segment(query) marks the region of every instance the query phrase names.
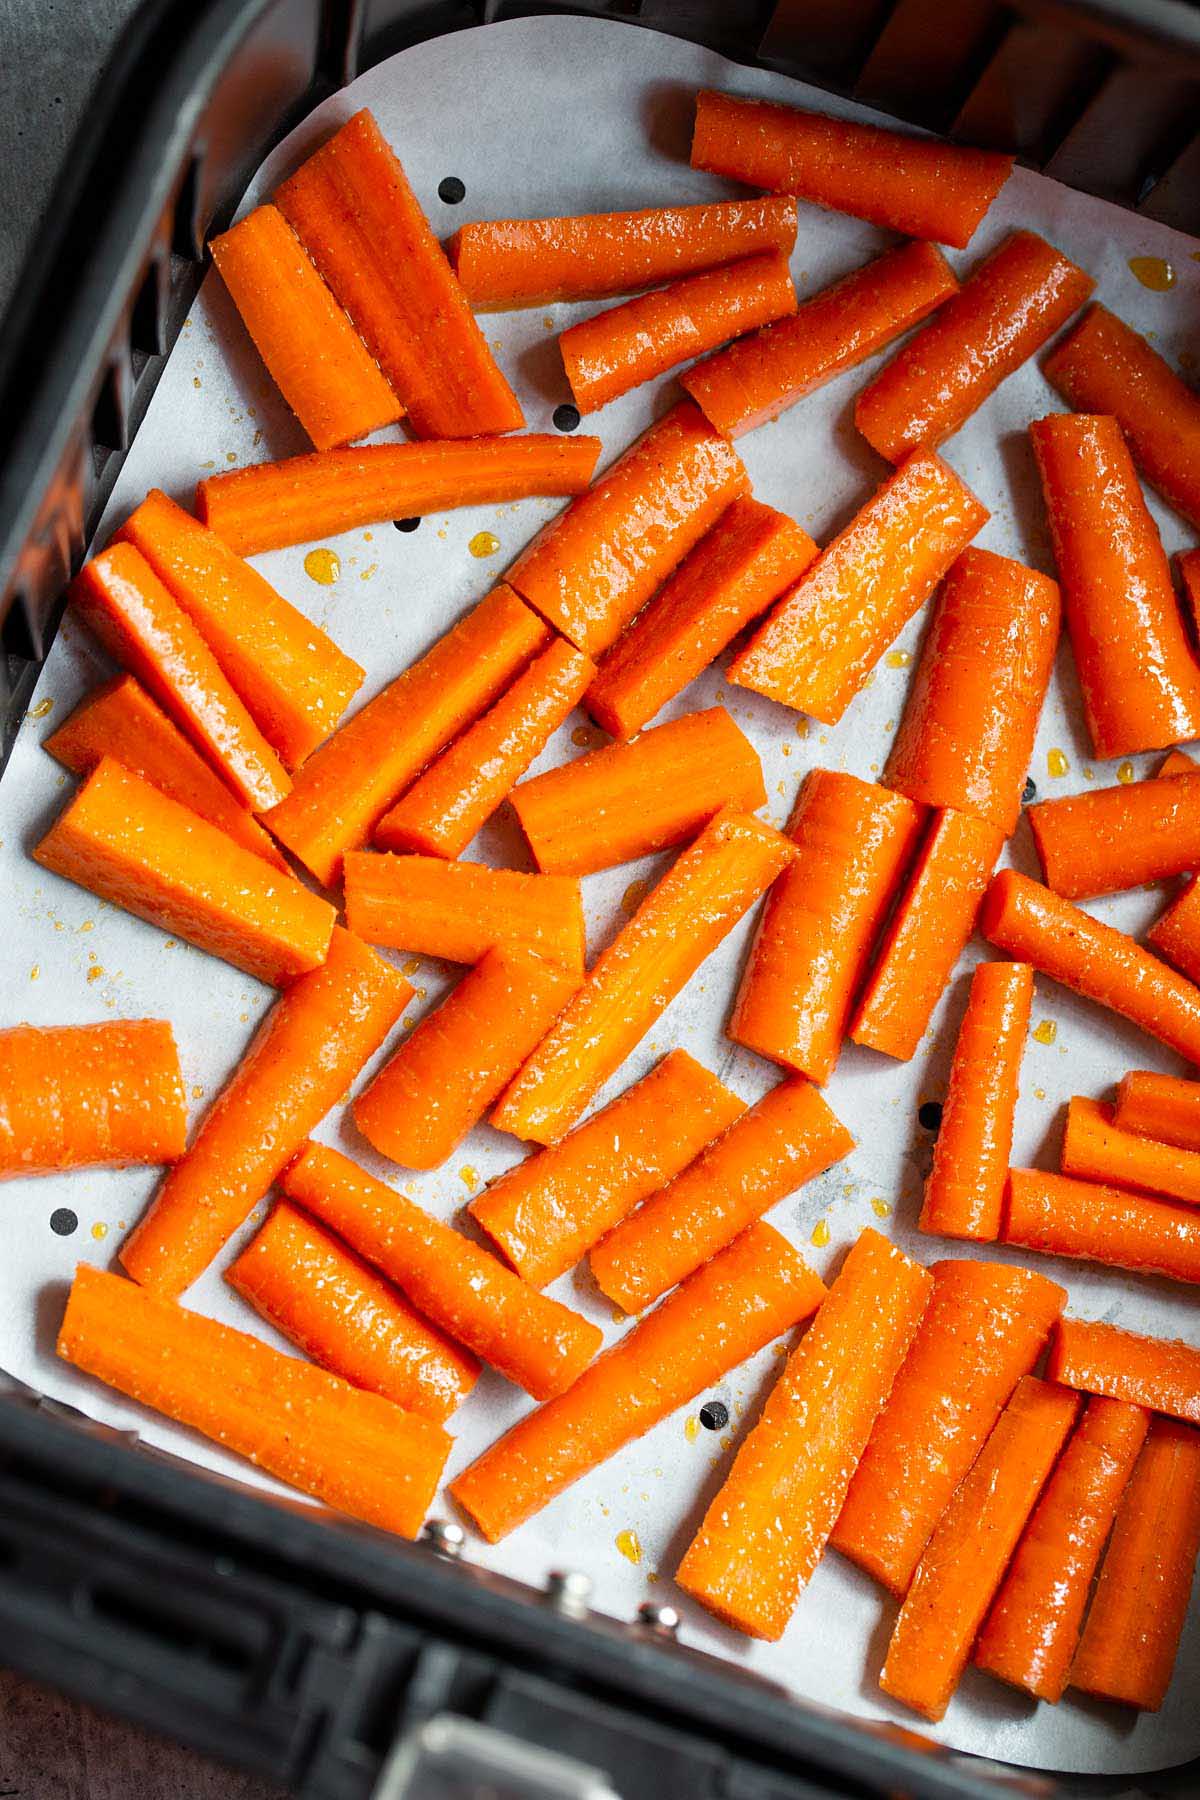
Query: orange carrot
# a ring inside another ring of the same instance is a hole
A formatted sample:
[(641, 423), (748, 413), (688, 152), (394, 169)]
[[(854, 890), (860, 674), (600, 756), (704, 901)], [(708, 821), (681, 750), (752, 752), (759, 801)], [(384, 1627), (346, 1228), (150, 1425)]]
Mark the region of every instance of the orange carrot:
[(758, 754), (723, 706), (671, 720), (639, 736), (634, 742), (606, 746), (539, 775), (515, 788), (511, 802), (540, 869), (556, 875), (584, 875), (685, 841), (696, 835), (723, 807), (750, 812), (765, 804), (766, 795)]
[(1099, 1394), (1200, 1424), (1200, 1349), (1184, 1342), (1140, 1335), (1106, 1323), (1067, 1318), (1059, 1321), (1052, 1338), (1047, 1364), (1047, 1377), (1090, 1393)]
[(1113, 1108), (1082, 1097), (1070, 1099), (1061, 1160), (1062, 1173), (1090, 1181), (1113, 1184), (1200, 1205), (1200, 1153), (1161, 1143), (1120, 1128), (1114, 1121)]
[(105, 756), (31, 854), (43, 867), (269, 984), (281, 984), (321, 965), (326, 955), (335, 918), (334, 908), (291, 876), (278, 873), (260, 858), (129, 770)]
[(491, 947), (519, 945), (569, 969), (584, 970), (585, 928), (580, 882), (568, 877), (536, 875), (470, 863), (448, 862), (439, 857), (399, 856), (350, 851), (344, 859), (346, 921), (351, 930), (368, 942), (460, 963), (477, 963)]
[(886, 932), (848, 1029), (853, 1041), (902, 1060), (912, 1057), (975, 925), (980, 904), (1004, 840), (998, 827), (970, 815), (943, 808), (934, 812), (907, 883)]
[(451, 1496), (488, 1540), (494, 1542), (512, 1531), (572, 1484), (815, 1310), (825, 1293), (823, 1284), (779, 1233), (758, 1222), (599, 1357), (567, 1393), (522, 1418), (451, 1484)]
[(690, 401), (678, 403), (614, 462), (593, 486), (544, 528), (507, 572), (506, 580), (562, 634), (594, 658), (609, 648), (635, 614), (732, 501), (749, 492), (749, 478), (735, 451), (706, 421)]
[(309, 1144), (281, 1178), (284, 1192), (305, 1206), (395, 1284), (425, 1318), (537, 1399), (546, 1399), (570, 1387), (594, 1356), (601, 1342), (600, 1329), (570, 1309), (536, 1292), (491, 1254), (368, 1174), (344, 1155), (317, 1144)]
[(1189, 1283), (1200, 1282), (1200, 1215), (1194, 1207), (1155, 1199), (1112, 1185), (1103, 1185), (1037, 1170), (1010, 1169), (1003, 1242), (1053, 1255), (1097, 1262)]
[(1124, 1402), (1098, 1397), (1088, 1403), (1027, 1524), (974, 1650), (974, 1661), (985, 1670), (1037, 1697), (1055, 1703), (1063, 1696), (1080, 1634), (1092, 1582), (1119, 1504), (1151, 1422), (1147, 1411)]
[(262, 204), (209, 243), (212, 258), (253, 342), (282, 396), (319, 451), (350, 442), (398, 420), (405, 411), (340, 306), (325, 285), (293, 229), (275, 206)]
[(1195, 773), (1200, 767), (1193, 758), (1178, 750), (1171, 750), (1164, 759), (1157, 772), (1159, 778), (1167, 778)]
[[(1180, 894), (1167, 908), (1147, 933), (1147, 941), (1171, 964), (1192, 982), (1200, 982), (1200, 888), (1194, 876)], [(1163, 785), (1174, 787), (1181, 784), (1177, 778)]]
[[(1200, 549), (1194, 549), (1180, 554), (1177, 560), (1180, 579), (1194, 631), (1200, 631)], [(1184, 757), (1179, 752), (1179, 760), (1168, 768), (1166, 764), (1158, 771), (1159, 775), (1185, 773), (1196, 767), (1193, 759)], [(1181, 765), (1185, 762), (1190, 766), (1186, 769)]]
[(589, 658), (562, 639), (553, 640), (481, 718), (465, 732), (381, 819), (374, 832), (374, 843), (386, 850), (419, 852), (451, 859), (458, 857), (511, 790), (582, 697), (597, 670)]
[(579, 988), (581, 976), (514, 944), (490, 949), (433, 1013), (425, 1017), (353, 1105), (355, 1123), (376, 1150), (411, 1169), (431, 1169), (442, 1163), (497, 1098)]
[(895, 464), (917, 447), (935, 448), (956, 433), (999, 385), (1043, 346), (1060, 326), (1087, 300), (1095, 285), (1092, 279), (1044, 239), (1029, 231), (1018, 229), (975, 267), (962, 287), (931, 322), (910, 340), (857, 396), (854, 415), (857, 428), (877, 452)]
[(1200, 1151), (1200, 1083), (1146, 1071), (1131, 1071), (1124, 1076), (1119, 1086), (1113, 1121), (1119, 1129), (1191, 1151)]
[(762, 914), (727, 1031), (734, 1041), (823, 1084), (832, 1072), (874, 944), (916, 842), (922, 814), (909, 800), (849, 774), (816, 768), (805, 778), (787, 828), (796, 849), (796, 861), (775, 887)]
[(1163, 779), (1116, 785), (1034, 805), (1027, 811), (1047, 886), (1070, 899), (1085, 898), (1161, 880), (1200, 867), (1200, 772)]
[(1108, 758), (1172, 745), (1200, 735), (1200, 671), (1189, 645), (1158, 532), (1147, 508), (1118, 422), (1111, 417), (1052, 415), (1032, 423), (1030, 431), (1041, 478), (1064, 601), (1066, 621), (1083, 694), (1085, 716), (1096, 756)]
[(767, 190), (787, 193), (829, 209), (850, 214), (906, 235), (964, 248), (1009, 175), (1014, 162), (1012, 155), (969, 148), (773, 103), (702, 90), (698, 95), (691, 165)]
[(338, 1511), (411, 1538), (419, 1531), (439, 1482), (452, 1441), (439, 1423), (406, 1411), (237, 1330), (196, 1314), (105, 1271), (79, 1264), (56, 1346), (59, 1356), (118, 1391), (192, 1429)]
[(169, 1023), (144, 1018), (79, 1026), (38, 1027), (21, 1025), (0, 1030), (0, 1179), (89, 1166), (167, 1163), (182, 1157), (186, 1142), (187, 1105), (175, 1042)]
[(499, 368), (397, 158), (368, 110), (359, 110), (278, 189), (273, 199), (355, 326), (407, 412), (408, 424), (419, 438), (450, 438), (511, 431), (524, 425), (521, 407)]
[(730, 1243), (743, 1229), (780, 1201), (850, 1153), (855, 1142), (810, 1081), (795, 1078), (783, 1081), (730, 1124), (690, 1164), (607, 1235), (590, 1253), (590, 1271), (604, 1295), (629, 1313), (642, 1311)]
[(1033, 996), (1033, 972), (1028, 964), (982, 963), (973, 974), (968, 1005), (957, 1040), (945, 1104), (920, 1217), (920, 1230), (931, 1234), (986, 1242), (996, 1240), (1001, 1228), (1021, 1064)]
[(815, 1318), (773, 1388), (757, 1425), (745, 1440), (676, 1572), (677, 1583), (724, 1623), (753, 1637), (779, 1639), (825, 1548), (853, 1474), (925, 1310), (932, 1284), (928, 1273), (872, 1229), (866, 1229), (852, 1247)]
[(922, 804), (953, 808), (988, 821), (1007, 837), (1015, 828), (1042, 705), (1053, 668), (1060, 623), (1060, 599), (1057, 584), (1045, 576), (987, 550), (970, 547), (954, 563), (936, 603), (916, 673), (884, 773), (885, 783)]
[(1020, 1268), (969, 1261), (946, 1261), (933, 1264), (934, 1289), (919, 1329), (862, 1458), (830, 1543), (898, 1596), (906, 1592), (933, 1529), (988, 1436), (1019, 1379), (1031, 1370), (1067, 1297), (1063, 1289), (1039, 1275)]
[(777, 605), (730, 666), (727, 679), (830, 724), (836, 723), (864, 684), (873, 664), (924, 602), (988, 517), (988, 512), (948, 465), (931, 452), (917, 451), (890, 476)]
[(747, 496), (734, 501), (605, 657), (585, 699), (586, 708), (603, 728), (622, 740), (634, 736), (670, 700), (716, 659), (742, 628), (770, 607), (803, 573), (818, 553), (814, 541), (787, 516)]
[(705, 360), (682, 376), (681, 383), (715, 427), (732, 439), (777, 417), (808, 394), (873, 355), (957, 292), (958, 282), (941, 252), (927, 242), (908, 242), (893, 249), (828, 286), (802, 304), (794, 318), (763, 329)]
[(752, 817), (727, 810), (719, 813), (644, 899), (612, 944), (600, 955), (582, 987), (510, 1084), (491, 1117), (493, 1126), (541, 1143), (555, 1143), (573, 1124), (605, 1081), (616, 1071), (707, 956), (797, 853), (784, 837)]
[(443, 1424), (474, 1386), (480, 1369), (477, 1360), (417, 1314), (402, 1297), (334, 1236), (286, 1200), (277, 1203), (267, 1221), (227, 1271), (226, 1279), (261, 1315), (321, 1367), (414, 1412)]
[(362, 667), (341, 651), (328, 635), (280, 596), (270, 584), (219, 537), (158, 490), (152, 490), (116, 534), (116, 541), (132, 542), (209, 645), (222, 670), (269, 743), (290, 768), (302, 762), (335, 727), (365, 677)]
[(255, 1206), (264, 1199), (279, 1174), (383, 1042), (411, 996), (411, 986), (384, 961), (342, 928), (336, 928), (324, 966), (297, 982), (268, 1013), (239, 1064), (207, 1112), (187, 1154), (165, 1180), (145, 1214), (121, 1246), (121, 1262), (139, 1284), (176, 1298), (200, 1275)]

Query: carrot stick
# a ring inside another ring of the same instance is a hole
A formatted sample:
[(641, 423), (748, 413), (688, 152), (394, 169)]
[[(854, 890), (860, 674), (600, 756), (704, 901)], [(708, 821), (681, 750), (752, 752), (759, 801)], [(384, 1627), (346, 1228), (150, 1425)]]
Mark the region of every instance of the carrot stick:
[(1157, 778), (1168, 778), (1195, 773), (1200, 767), (1193, 758), (1178, 750), (1171, 750), (1164, 759), (1157, 772)]
[(1047, 1378), (1081, 1389), (1200, 1424), (1200, 1349), (1181, 1341), (1140, 1335), (1106, 1323), (1067, 1318), (1059, 1321), (1052, 1338), (1047, 1364)]
[[(1146, 941), (1191, 982), (1200, 981), (1200, 892), (1194, 877), (1148, 931)], [(1180, 784), (1174, 779), (1167, 784), (1173, 787)]]
[(291, 876), (279, 874), (259, 857), (110, 758), (104, 757), (31, 854), (45, 868), (269, 984), (281, 984), (320, 966), (326, 955), (335, 918), (334, 908)]
[(1102, 1185), (1037, 1170), (1015, 1168), (1010, 1171), (1003, 1242), (1054, 1255), (1097, 1262), (1189, 1283), (1200, 1282), (1200, 1216), (1194, 1207), (1158, 1200), (1112, 1185)]
[(291, 787), (287, 773), (221, 670), (211, 649), (139, 552), (131, 544), (113, 544), (86, 563), (68, 590), (75, 610), (110, 655), (132, 673), (224, 777), (240, 802), (258, 812), (282, 799)]
[(251, 338), (282, 396), (319, 451), (350, 442), (398, 420), (405, 411), (340, 306), (325, 285), (293, 229), (275, 206), (263, 204), (208, 244), (213, 260)]
[(530, 434), (509, 440), (471, 439), (376, 445), (308, 454), (249, 466), (201, 480), (196, 489), (197, 515), (234, 551), (244, 556), (323, 538), (392, 519), (537, 496), (581, 494), (591, 480), (601, 443), (595, 437)]
[(1114, 1121), (1113, 1108), (1079, 1096), (1070, 1099), (1060, 1169), (1066, 1175), (1148, 1192), (1200, 1206), (1200, 1153), (1161, 1143), (1119, 1127)]
[(167, 1163), (182, 1157), (186, 1142), (187, 1105), (175, 1042), (169, 1023), (143, 1018), (78, 1026), (15, 1026), (0, 1030), (0, 1179), (89, 1166)]
[(509, 793), (582, 697), (597, 669), (588, 657), (562, 639), (554, 639), (478, 721), (466, 731), (378, 822), (373, 841), (384, 850), (418, 852), (452, 859), (458, 857)]
[(1146, 1071), (1130, 1071), (1119, 1084), (1113, 1122), (1119, 1129), (1190, 1151), (1200, 1151), (1200, 1083)]
[(418, 1533), (437, 1487), (452, 1441), (438, 1423), (403, 1410), (244, 1333), (185, 1309), (114, 1275), (81, 1263), (77, 1268), (57, 1344), (57, 1353), (77, 1368), (253, 1462), (258, 1467), (341, 1512), (410, 1538)]
[(1010, 869), (995, 875), (980, 910), (979, 929), (985, 937), (1010, 957), (1022, 960), (1076, 992), (1120, 1014), (1194, 1062), (1200, 1062), (1200, 991), (1127, 935), (1095, 919), (1040, 884)]
[(1083, 693), (1085, 716), (1096, 756), (1108, 758), (1172, 745), (1200, 735), (1200, 671), (1189, 645), (1157, 528), (1147, 508), (1118, 422), (1112, 417), (1052, 415), (1030, 425), (1063, 594), (1067, 627)]
[(749, 492), (749, 478), (736, 452), (705, 420), (691, 401), (683, 401), (650, 427), (591, 487), (545, 527), (507, 572), (506, 580), (560, 632), (593, 658), (607, 650), (649, 597), (736, 498)]
[(883, 1691), (933, 1721), (942, 1718), (971, 1656), (972, 1646), (1039, 1495), (1072, 1428), (1078, 1408), (1076, 1395), (1026, 1375), (1021, 1379), (983, 1449), (934, 1528), (897, 1618), (879, 1680)]
[(777, 1203), (850, 1153), (855, 1142), (813, 1085), (802, 1077), (783, 1081), (726, 1127), (691, 1163), (590, 1250), (590, 1271), (604, 1295), (629, 1313), (643, 1310), (733, 1241), (742, 1230)]
[[(1200, 631), (1200, 548), (1179, 554), (1177, 561), (1181, 583), (1192, 625), (1193, 632)], [(1184, 760), (1194, 769), (1196, 765), (1191, 758), (1183, 758), (1180, 752), (1180, 761), (1168, 769), (1165, 763), (1158, 773), (1176, 774), (1190, 772), (1181, 766)]]
[(679, 379), (716, 429), (733, 439), (775, 418), (811, 392), (870, 357), (931, 312), (957, 291), (958, 282), (941, 252), (926, 242), (910, 242), (895, 247), (804, 301), (793, 319), (762, 329), (701, 362)]
[(277, 1203), (267, 1221), (226, 1272), (226, 1279), (262, 1316), (322, 1368), (442, 1425), (473, 1387), (480, 1369), (477, 1360), (417, 1314), (402, 1297), (334, 1236), (286, 1200)]
[(499, 368), (397, 158), (368, 110), (359, 110), (277, 190), (274, 199), (406, 409), (409, 427), (421, 438), (452, 438), (511, 431), (524, 425), (521, 407)]
[(976, 815), (1010, 836), (1020, 816), (1022, 793), (1057, 645), (1061, 612), (1058, 585), (1045, 576), (992, 552), (971, 546), (954, 563), (937, 600), (916, 673), (883, 776), (885, 783), (918, 802)]
[(350, 929), (368, 942), (460, 963), (477, 963), (490, 948), (513, 945), (524, 947), (568, 969), (584, 970), (585, 930), (580, 883), (573, 878), (530, 874), (471, 863), (448, 862), (439, 857), (397, 856), (351, 851), (344, 859), (346, 921)]
[(818, 553), (814, 541), (787, 516), (749, 497), (735, 499), (604, 658), (584, 704), (600, 725), (619, 739), (630, 739), (724, 650), (742, 628), (770, 607), (803, 573)]
[(824, 1295), (824, 1285), (778, 1232), (758, 1222), (600, 1356), (567, 1392), (521, 1419), (451, 1484), (451, 1496), (489, 1542), (504, 1537), (574, 1483), (815, 1310)]
[(830, 724), (838, 722), (884, 650), (923, 603), (989, 516), (987, 511), (947, 464), (930, 452), (917, 451), (889, 477), (779, 603), (729, 666), (727, 679)]
[(850, 214), (905, 235), (964, 248), (1012, 170), (1013, 157), (771, 103), (704, 90), (698, 94), (691, 166), (773, 191), (787, 193), (829, 209)]
[(816, 768), (806, 776), (787, 827), (797, 859), (774, 888), (761, 917), (726, 1033), (735, 1041), (823, 1085), (833, 1071), (872, 949), (918, 837), (921, 811), (902, 797), (845, 773)]
[(546, 628), (506, 585), (500, 584), (414, 663), (355, 714), (305, 765), (285, 803), (272, 809), (267, 822), (275, 836), (325, 885), (335, 880), (345, 851), (363, 847), (381, 816), (431, 759), (494, 701), (523, 666), (549, 641)]
[(608, 745), (543, 773), (515, 788), (511, 802), (540, 869), (556, 875), (583, 875), (692, 839), (724, 807), (750, 812), (765, 804), (766, 796), (758, 753), (722, 706), (694, 714), (687, 714), (642, 733), (633, 743)]
[(697, 205), (525, 220), (511, 219), (472, 222), (460, 228), (448, 242), (447, 252), (470, 303), (478, 311), (485, 312), (599, 298), (633, 292), (768, 249), (790, 255), (796, 239), (796, 206), (791, 199), (762, 197)]
[(602, 1335), (595, 1325), (526, 1284), (488, 1252), (375, 1179), (339, 1152), (310, 1143), (281, 1177), (285, 1193), (305, 1206), (395, 1284), (426, 1319), (539, 1400), (570, 1388), (598, 1350)]
[(1088, 1403), (1027, 1524), (975, 1647), (975, 1664), (1038, 1698), (1056, 1703), (1065, 1691), (1095, 1572), (1124, 1491), (1151, 1422), (1147, 1411), (1124, 1402), (1098, 1397)]
[(982, 898), (1004, 840), (999, 828), (971, 815), (942, 808), (934, 813), (849, 1025), (849, 1035), (855, 1042), (905, 1061), (914, 1054), (972, 931)]
[(825, 1548), (853, 1474), (925, 1310), (933, 1283), (928, 1273), (875, 1231), (867, 1228), (852, 1247), (814, 1320), (773, 1388), (757, 1425), (745, 1440), (676, 1573), (677, 1583), (724, 1623), (753, 1637), (779, 1639)]
[(831, 1539), (832, 1545), (898, 1596), (908, 1588), (932, 1532), (964, 1475), (971, 1467), (1019, 1379), (1031, 1370), (1067, 1297), (1064, 1290), (1040, 1275), (1018, 1268), (972, 1261), (946, 1261), (933, 1264), (934, 1289), (919, 1329), (856, 1472)]
[(425, 1017), (353, 1105), (355, 1123), (376, 1150), (411, 1169), (431, 1169), (441, 1164), (495, 1101), (580, 987), (581, 974), (546, 960), (518, 945), (491, 948), (433, 1013)]
[(221, 669), (271, 745), (289, 767), (296, 767), (333, 730), (364, 679), (364, 671), (315, 624), (287, 602), (257, 571), (230, 550), (223, 540), (155, 488), (125, 522), (115, 537), (136, 547), (212, 649)]
[(1069, 899), (1081, 899), (1161, 880), (1200, 867), (1200, 771), (1167, 779), (1116, 785), (1035, 805), (1027, 811), (1047, 886)]
[(636, 1206), (677, 1175), (718, 1134), (745, 1112), (744, 1103), (684, 1050), (676, 1048), (663, 1058), (646, 1076), (551, 1147), (539, 1151), (503, 1173), (470, 1203), (469, 1212), (524, 1280), (542, 1288), (567, 1270)]
[(857, 396), (854, 415), (857, 428), (878, 453), (895, 464), (917, 447), (933, 449), (955, 434), (1001, 383), (1027, 361), (1090, 296), (1095, 282), (1051, 244), (1031, 231), (1017, 230), (974, 267), (960, 291), (890, 361)]
[(340, 926), (334, 932), (326, 964), (284, 993), (264, 1019), (240, 1063), (208, 1111), (186, 1155), (162, 1184), (150, 1206), (121, 1248), (121, 1260), (128, 1273), (142, 1285), (175, 1298), (191, 1285), (267, 1192), (280, 1173), (383, 1042), (412, 994), (409, 983)]
[(490, 1118), (494, 1127), (540, 1143), (556, 1142), (578, 1118), (598, 1090), (618, 1068), (709, 954), (796, 854), (783, 836), (750, 816), (726, 810), (718, 814), (660, 880), (595, 964), (580, 990), (515, 1077)]
[(973, 973), (968, 1004), (957, 1040), (945, 1104), (920, 1217), (920, 1229), (930, 1234), (988, 1242), (1000, 1235), (1022, 1055), (1029, 1024), (1034, 976), (1029, 964), (982, 963)]

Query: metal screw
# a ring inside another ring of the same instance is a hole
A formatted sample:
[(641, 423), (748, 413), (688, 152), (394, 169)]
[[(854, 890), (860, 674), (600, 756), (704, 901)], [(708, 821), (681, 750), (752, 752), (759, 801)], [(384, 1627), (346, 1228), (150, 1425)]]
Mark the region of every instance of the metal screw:
[(550, 1604), (557, 1610), (571, 1617), (583, 1617), (588, 1613), (592, 1590), (592, 1579), (583, 1571), (555, 1570), (549, 1574), (547, 1582), (547, 1597)]
[(421, 1535), (421, 1541), (438, 1555), (453, 1560), (461, 1557), (465, 1543), (465, 1534), (461, 1526), (453, 1522), (431, 1517), (424, 1524)]
[(639, 1606), (637, 1612), (637, 1623), (665, 1636), (674, 1637), (678, 1632), (680, 1625), (680, 1616), (674, 1607), (653, 1601), (643, 1601)]

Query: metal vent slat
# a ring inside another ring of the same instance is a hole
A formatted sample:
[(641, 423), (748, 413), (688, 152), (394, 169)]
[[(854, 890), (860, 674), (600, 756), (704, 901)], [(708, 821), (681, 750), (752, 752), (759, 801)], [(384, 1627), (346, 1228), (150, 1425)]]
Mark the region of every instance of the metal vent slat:
[(1011, 25), (952, 123), (950, 135), (959, 141), (991, 149), (1013, 150), (1025, 161), (1041, 166), (1055, 151), (1097, 93), (1113, 69), (1113, 57), (1105, 48), (1066, 28), (1050, 24), (1018, 22)]
[(1155, 65), (1124, 65), (1114, 70), (1047, 164), (1044, 172), (1074, 188), (1128, 206), (1135, 206), (1174, 162), (1200, 125), (1200, 86), (1193, 77), (1172, 74)]
[(976, 79), (1003, 38), (1008, 24), (1008, 9), (997, 0), (957, 0), (949, 6), (945, 0), (902, 0), (893, 9), (854, 86), (855, 97), (931, 129), (944, 130), (957, 116)]

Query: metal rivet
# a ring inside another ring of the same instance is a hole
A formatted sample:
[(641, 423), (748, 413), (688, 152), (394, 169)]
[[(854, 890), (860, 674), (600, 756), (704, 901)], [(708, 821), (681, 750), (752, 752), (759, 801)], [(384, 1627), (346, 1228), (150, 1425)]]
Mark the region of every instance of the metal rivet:
[(581, 1617), (587, 1613), (592, 1592), (592, 1579), (583, 1571), (555, 1570), (550, 1572), (547, 1582), (547, 1597), (550, 1604), (560, 1611), (570, 1616)]
[(437, 1554), (450, 1559), (461, 1557), (465, 1544), (465, 1534), (461, 1526), (453, 1522), (435, 1518), (426, 1521), (422, 1529), (421, 1541)]
[(652, 1601), (644, 1601), (639, 1606), (637, 1612), (637, 1622), (641, 1625), (667, 1636), (673, 1636), (678, 1632), (680, 1624), (680, 1616), (673, 1606)]

